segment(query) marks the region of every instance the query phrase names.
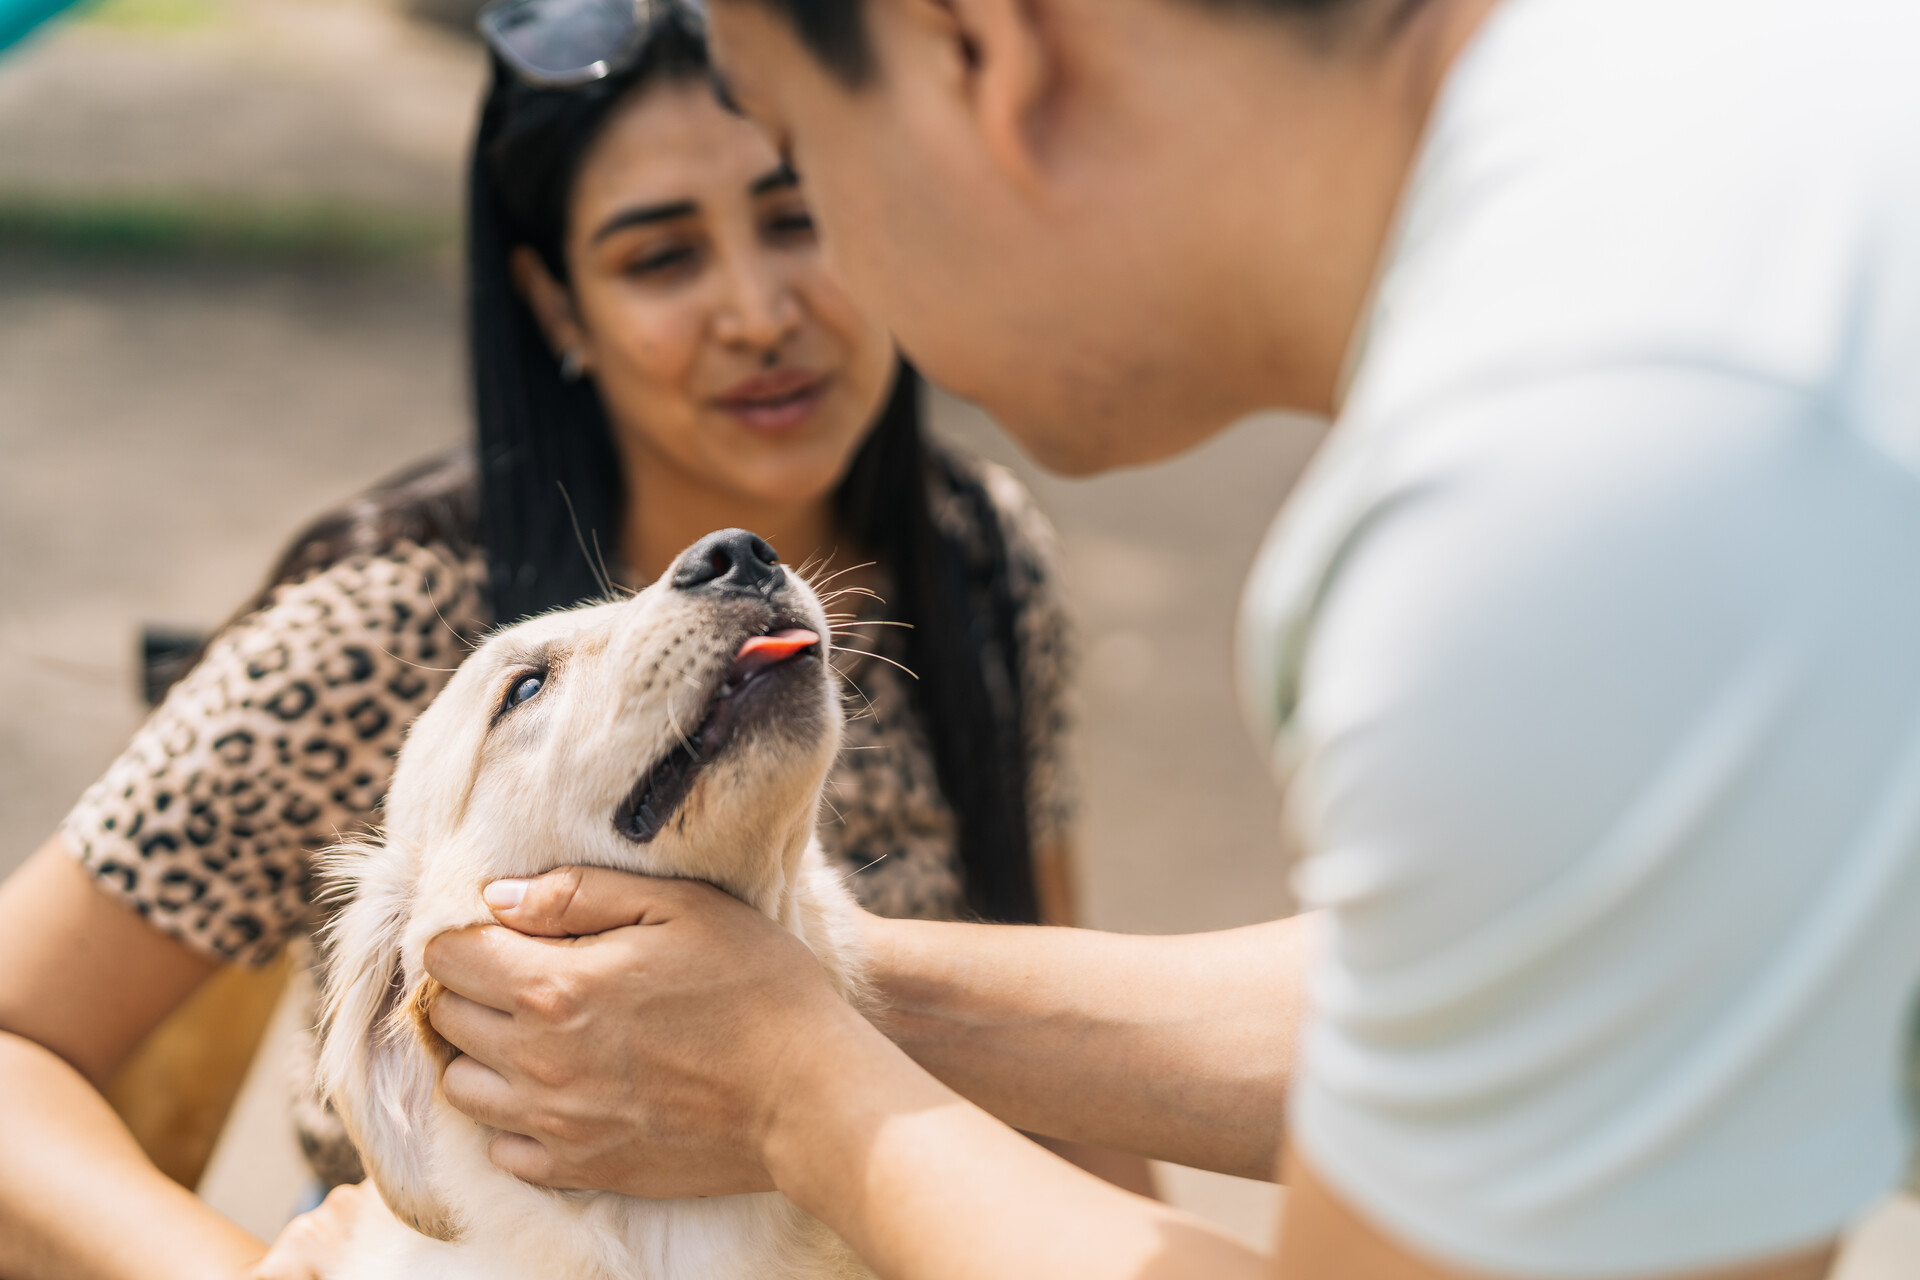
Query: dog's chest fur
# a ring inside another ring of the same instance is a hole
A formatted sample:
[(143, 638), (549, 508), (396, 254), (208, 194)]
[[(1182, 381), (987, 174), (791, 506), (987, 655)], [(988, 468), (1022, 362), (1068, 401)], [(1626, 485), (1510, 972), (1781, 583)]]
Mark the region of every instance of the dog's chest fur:
[[(461, 1219), (458, 1239), (439, 1241), (400, 1223), (382, 1204), (357, 1229), (337, 1280), (871, 1280), (871, 1273), (838, 1237), (776, 1193), (677, 1201), (644, 1201), (607, 1193), (555, 1192), (523, 1183), (493, 1167), (487, 1157), (489, 1132), (454, 1110), (436, 1089), (420, 1142), (431, 1183)], [(793, 897), (788, 926), (814, 951), (844, 996), (858, 1004), (866, 1003), (850, 896), (815, 848), (808, 848)]]

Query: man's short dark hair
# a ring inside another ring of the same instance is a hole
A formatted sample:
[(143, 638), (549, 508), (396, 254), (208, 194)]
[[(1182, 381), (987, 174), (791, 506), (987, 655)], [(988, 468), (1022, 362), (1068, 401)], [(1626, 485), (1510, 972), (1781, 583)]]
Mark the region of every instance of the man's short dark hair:
[(872, 71), (872, 53), (864, 23), (864, 0), (761, 0), (770, 8), (786, 17), (809, 50), (827, 67), (846, 83), (861, 83)]
[[(763, 4), (786, 17), (810, 51), (843, 81), (850, 84), (860, 84), (872, 71), (872, 52), (863, 20), (864, 0), (761, 0)], [(1349, 4), (1353, 0), (1202, 0), (1215, 6), (1267, 10), (1278, 14), (1321, 15)]]

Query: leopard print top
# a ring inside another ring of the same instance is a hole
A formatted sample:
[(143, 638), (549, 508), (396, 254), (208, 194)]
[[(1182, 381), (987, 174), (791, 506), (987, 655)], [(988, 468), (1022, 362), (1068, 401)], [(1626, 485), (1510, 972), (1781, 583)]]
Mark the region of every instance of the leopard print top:
[[(262, 964), (310, 922), (314, 854), (372, 825), (408, 724), (442, 688), (462, 655), (489, 626), (483, 558), (473, 551), (401, 540), (320, 568), (269, 593), (258, 608), (226, 627), (62, 824), (66, 842), (101, 885), (159, 929), (218, 959)], [(849, 696), (846, 748), (829, 779), (820, 840), (868, 909), (895, 917), (956, 918), (966, 909), (952, 813), (939, 789), (929, 740), (901, 669), (902, 633), (895, 627), (858, 630), (850, 643), (877, 656), (843, 652), (838, 662)], [(1054, 586), (1052, 532), (1019, 483), (998, 467), (962, 463), (973, 470), (1000, 521), (1015, 606), (1027, 748), (1033, 849), (1057, 846), (1071, 822), (1072, 806), (1064, 762), (1066, 621)], [(965, 536), (965, 512), (936, 503), (935, 520)], [(885, 617), (871, 606), (864, 621)]]

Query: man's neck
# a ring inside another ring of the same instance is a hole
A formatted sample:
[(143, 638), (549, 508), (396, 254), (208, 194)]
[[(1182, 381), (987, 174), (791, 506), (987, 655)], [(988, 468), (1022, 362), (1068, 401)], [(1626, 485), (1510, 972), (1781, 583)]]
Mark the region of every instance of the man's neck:
[[(1243, 167), (1216, 185), (1222, 198), (1215, 206), (1219, 299), (1231, 286), (1250, 308), (1235, 330), (1239, 337), (1225, 371), (1242, 390), (1245, 407), (1283, 407), (1332, 417), (1338, 410), (1343, 377), (1386, 255), (1407, 183), (1450, 71), (1499, 0), (1357, 0), (1363, 10), (1323, 36), (1291, 26), (1260, 50), (1247, 41), (1212, 65), (1236, 77)], [(1262, 122), (1276, 118), (1312, 120), (1311, 130), (1266, 131)]]
[(1329, 417), (1337, 415), (1357, 353), (1374, 290), (1387, 263), (1395, 227), (1436, 106), (1455, 64), (1500, 0), (1381, 0), (1372, 30), (1356, 34), (1356, 40), (1373, 42), (1327, 55), (1347, 59), (1355, 97), (1351, 106), (1355, 128), (1350, 167), (1355, 190), (1347, 207), (1354, 211), (1345, 232), (1353, 238), (1353, 252), (1345, 258), (1356, 267), (1329, 284), (1320, 328), (1329, 340), (1311, 348), (1316, 360), (1292, 395), (1302, 406)]

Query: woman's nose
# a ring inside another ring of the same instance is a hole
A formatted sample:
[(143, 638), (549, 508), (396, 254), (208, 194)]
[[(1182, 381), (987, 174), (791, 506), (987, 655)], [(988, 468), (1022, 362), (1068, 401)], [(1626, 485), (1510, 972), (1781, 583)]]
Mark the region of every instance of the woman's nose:
[(722, 341), (760, 351), (777, 350), (789, 340), (802, 322), (802, 309), (795, 293), (780, 272), (757, 262), (735, 270), (730, 281), (730, 296), (718, 319), (717, 332)]

